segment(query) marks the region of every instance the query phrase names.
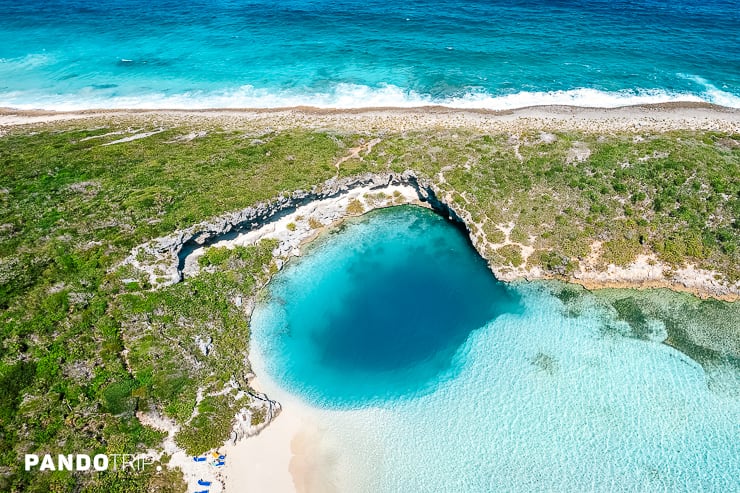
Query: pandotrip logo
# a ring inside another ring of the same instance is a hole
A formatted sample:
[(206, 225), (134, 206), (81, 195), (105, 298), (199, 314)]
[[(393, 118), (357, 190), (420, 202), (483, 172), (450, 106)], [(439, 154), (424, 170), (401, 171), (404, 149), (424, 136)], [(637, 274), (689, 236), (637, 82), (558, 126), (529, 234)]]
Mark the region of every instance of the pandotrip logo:
[[(154, 464), (154, 458), (137, 454), (97, 454), (92, 456), (85, 454), (59, 454), (55, 456), (50, 454), (39, 455), (35, 454), (25, 454), (24, 466), (26, 471), (116, 471), (129, 469), (131, 470), (140, 471)], [(161, 466), (157, 466), (157, 470), (161, 471)]]

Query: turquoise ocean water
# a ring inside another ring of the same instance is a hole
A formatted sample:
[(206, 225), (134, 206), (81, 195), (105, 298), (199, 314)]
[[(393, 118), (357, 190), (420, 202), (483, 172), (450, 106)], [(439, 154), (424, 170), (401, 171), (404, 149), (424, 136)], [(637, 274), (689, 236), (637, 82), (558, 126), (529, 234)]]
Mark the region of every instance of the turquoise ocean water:
[(499, 109), (541, 104), (607, 106), (679, 100), (709, 102), (740, 108), (740, 10), (735, 0), (589, 0), (581, 2), (518, 0), (415, 0), (390, 2), (386, 0), (288, 0), (280, 2), (253, 0), (144, 1), (140, 0), (48, 0), (37, 2), (0, 1), (0, 107), (63, 109), (136, 107), (141, 108), (269, 107), (304, 105), (327, 107), (408, 106), (439, 104), (458, 107)]
[(555, 296), (563, 287), (557, 282), (498, 284), (460, 232), (432, 212), (411, 206), (373, 212), (322, 238), (276, 276), (252, 317), (252, 360), (266, 390), (289, 406), (306, 405), (317, 417), (321, 433), (308, 452), (323, 458), (314, 474), (340, 492), (417, 492), (646, 491), (738, 491), (740, 464), (740, 370), (734, 364), (702, 365), (664, 343), (665, 325), (659, 320), (648, 320), (650, 337), (637, 337), (606, 303), (585, 291), (567, 298)]

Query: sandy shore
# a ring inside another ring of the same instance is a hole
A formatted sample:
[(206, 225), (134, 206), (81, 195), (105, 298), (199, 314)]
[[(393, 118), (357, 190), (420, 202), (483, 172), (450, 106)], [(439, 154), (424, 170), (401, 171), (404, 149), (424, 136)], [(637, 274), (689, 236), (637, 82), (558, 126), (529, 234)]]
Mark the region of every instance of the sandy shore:
[(227, 457), (227, 464), (222, 472), (225, 481), (226, 491), (270, 491), (274, 493), (293, 493), (297, 491), (296, 483), (301, 484), (304, 480), (302, 468), (294, 466), (294, 454), (305, 455), (301, 447), (306, 442), (300, 437), (310, 432), (311, 426), (307, 416), (303, 416), (294, 406), (286, 406), (279, 417), (258, 435), (226, 446), (222, 449)]
[(503, 111), (479, 110), (458, 110), (444, 107), (398, 108), (371, 108), (342, 110), (320, 109), (304, 107), (277, 109), (244, 109), (240, 110), (222, 109), (198, 110), (92, 110), (72, 112), (28, 111), (0, 108), (0, 127), (67, 122), (78, 120), (136, 121), (160, 125), (191, 125), (203, 128), (217, 127), (226, 128), (261, 128), (282, 129), (295, 127), (326, 128), (354, 131), (407, 131), (434, 128), (470, 128), (486, 131), (517, 131), (529, 128), (560, 130), (577, 130), (593, 132), (638, 131), (666, 131), (688, 129), (740, 132), (740, 110), (702, 103), (686, 102), (612, 108), (590, 108), (563, 106), (542, 106)]
[[(322, 443), (322, 432), (318, 427), (315, 411), (296, 399), (283, 394), (279, 397), (284, 407), (278, 418), (257, 435), (235, 443), (230, 443), (220, 449), (227, 457), (227, 463), (221, 472), (226, 492), (314, 493), (333, 493), (331, 482), (324, 476), (330, 468), (331, 459), (327, 456)], [(249, 384), (261, 390), (259, 382), (254, 378)], [(269, 388), (272, 396), (276, 390)]]

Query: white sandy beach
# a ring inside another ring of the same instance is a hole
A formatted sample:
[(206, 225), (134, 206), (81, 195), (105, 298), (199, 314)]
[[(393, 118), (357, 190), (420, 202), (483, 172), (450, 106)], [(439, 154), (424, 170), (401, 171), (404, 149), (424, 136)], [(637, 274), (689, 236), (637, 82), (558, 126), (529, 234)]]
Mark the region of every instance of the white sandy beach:
[(299, 441), (300, 437), (310, 428), (309, 419), (292, 406), (288, 406), (275, 421), (258, 435), (223, 447), (228, 459), (223, 471), (227, 491), (270, 491), (276, 493), (292, 493), (297, 491), (296, 483), (301, 482), (300, 470), (294, 480), (293, 474), (288, 474), (294, 459), (293, 443)]
[[(227, 463), (221, 472), (226, 492), (314, 493), (332, 493), (331, 481), (325, 476), (330, 467), (331, 459), (327, 457), (315, 411), (305, 404), (286, 395), (281, 395), (280, 400), (284, 407), (278, 417), (258, 435), (225, 446), (221, 449), (227, 456)], [(250, 382), (253, 387), (259, 388), (260, 384), (255, 379)]]

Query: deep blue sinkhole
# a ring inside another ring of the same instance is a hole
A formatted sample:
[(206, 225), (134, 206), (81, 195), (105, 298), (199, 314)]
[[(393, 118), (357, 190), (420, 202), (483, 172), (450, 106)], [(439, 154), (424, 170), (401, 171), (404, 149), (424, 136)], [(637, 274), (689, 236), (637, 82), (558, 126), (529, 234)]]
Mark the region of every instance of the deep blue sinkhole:
[(274, 278), (268, 287), (268, 301), (258, 306), (252, 318), (253, 333), (272, 377), (282, 385), (312, 402), (324, 405), (353, 406), (379, 400), (415, 395), (430, 390), (446, 375), (453, 375), (464, 357), (460, 350), (469, 334), (502, 314), (519, 310), (518, 297), (495, 278), (461, 231), (436, 213), (417, 207), (403, 206), (375, 211), (347, 223), (321, 238)]

